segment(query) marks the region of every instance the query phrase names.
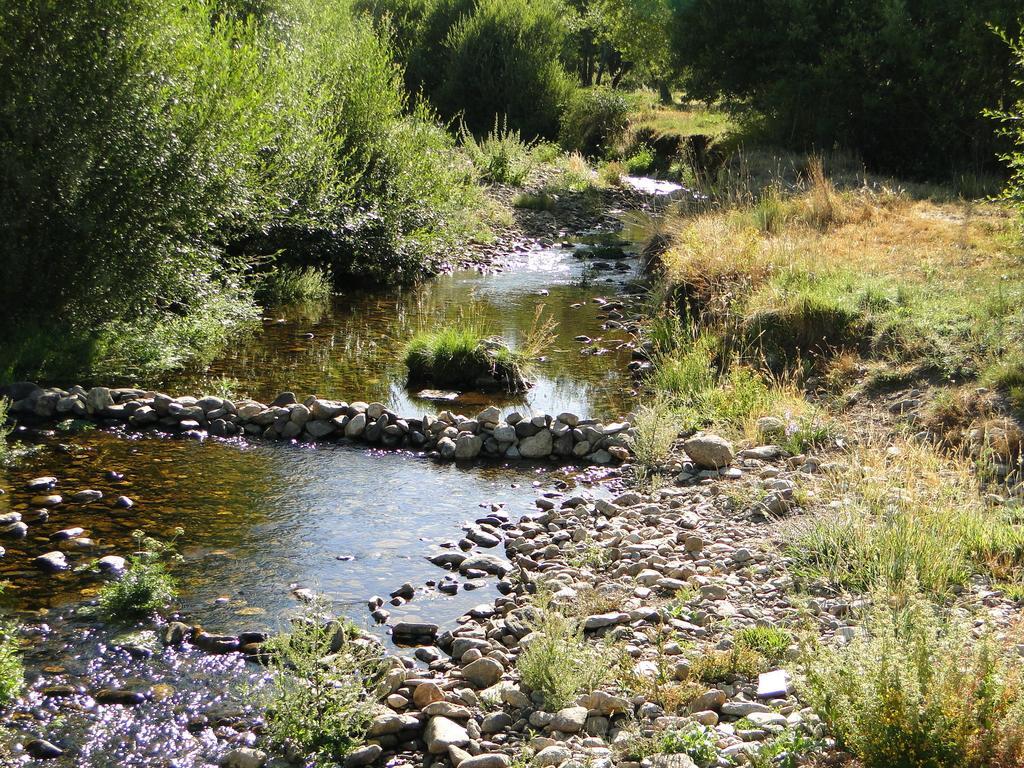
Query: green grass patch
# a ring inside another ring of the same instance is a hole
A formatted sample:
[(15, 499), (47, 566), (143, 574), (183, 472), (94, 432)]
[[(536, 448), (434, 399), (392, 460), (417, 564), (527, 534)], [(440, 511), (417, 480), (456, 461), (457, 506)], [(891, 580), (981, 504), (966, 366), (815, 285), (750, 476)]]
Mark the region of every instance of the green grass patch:
[(843, 462), (844, 470), (825, 480), (815, 495), (822, 507), (793, 525), (790, 552), (796, 573), (805, 581), (822, 580), (835, 586), (862, 593), (880, 589), (908, 594), (919, 590), (935, 594), (946, 594), (952, 587), (965, 585), (974, 574), (983, 574), (997, 580), (1020, 581), (1024, 570), (1024, 531), (1006, 507), (995, 505), (980, 492), (979, 481), (965, 462), (940, 456), (932, 447), (900, 442), (889, 446), (867, 446), (851, 451)]
[(462, 147), (482, 180), (487, 182), (520, 186), (526, 181), (534, 167), (534, 144), (523, 140), (518, 130), (508, 128), (507, 120), (500, 123), (495, 116), (495, 126), (483, 139), (477, 140), (466, 128), (462, 129)]
[(276, 306), (306, 302), (324, 301), (331, 296), (332, 280), (330, 273), (326, 270), (315, 267), (298, 267), (282, 265), (260, 276), (257, 281), (256, 298), (264, 306)]
[(660, 136), (677, 136), (683, 138), (698, 135), (720, 138), (735, 131), (737, 127), (733, 119), (728, 113), (694, 104), (682, 104), (673, 106), (659, 105), (641, 112), (633, 116), (630, 126), (635, 130), (647, 128)]
[(444, 326), (418, 332), (406, 345), (404, 354), (410, 385), (430, 384), (441, 387), (466, 388), (497, 386), (513, 391), (522, 391), (529, 386), (527, 378), (531, 365), (546, 347), (552, 343), (557, 322), (543, 316), (543, 306), (539, 306), (530, 329), (515, 350), (495, 339), (483, 323), (471, 317), (462, 316), (447, 322)]
[(521, 209), (541, 211), (553, 211), (557, 206), (557, 198), (553, 195), (545, 191), (538, 192), (525, 192), (517, 194), (512, 203), (513, 207)]
[[(24, 668), (18, 648), (16, 635), (17, 627), (13, 622), (1, 622), (0, 627), (0, 707), (9, 704), (19, 695), (24, 686)], [(0, 583), (0, 594), (4, 586)]]
[(792, 637), (788, 631), (776, 627), (756, 626), (741, 629), (736, 632), (733, 638), (734, 645), (738, 648), (748, 649), (760, 653), (770, 664), (777, 664), (785, 659)]

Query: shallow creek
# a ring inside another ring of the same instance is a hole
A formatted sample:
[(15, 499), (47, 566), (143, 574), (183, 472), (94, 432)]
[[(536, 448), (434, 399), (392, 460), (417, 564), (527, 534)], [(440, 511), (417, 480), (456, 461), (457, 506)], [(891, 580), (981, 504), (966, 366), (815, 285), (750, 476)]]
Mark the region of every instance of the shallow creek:
[[(547, 466), (443, 465), (411, 454), (332, 444), (316, 446), (209, 440), (201, 443), (91, 431), (75, 434), (59, 431), (39, 435), (37, 450), (14, 469), (0, 470), (0, 513), (19, 512), (29, 527), (27, 538), (1, 541), (0, 578), (9, 585), (0, 602), (25, 625), (28, 691), (10, 720), (17, 732), (48, 738), (66, 750), (48, 766), (198, 766), (214, 764), (238, 732), (247, 732), (259, 712), (248, 708), (264, 676), (260, 669), (236, 657), (147, 647), (147, 638), (118, 639), (123, 630), (95, 620), (90, 605), (102, 581), (75, 568), (105, 554), (127, 555), (136, 528), (165, 539), (183, 527), (178, 546), (184, 560), (173, 567), (180, 586), (179, 614), (215, 633), (280, 629), (298, 604), (294, 588), (326, 593), (335, 608), (384, 637), (384, 629), (371, 627), (365, 601), (410, 581), (418, 589), (414, 599), (400, 606), (385, 605), (396, 619), (423, 619), (447, 626), (472, 606), (494, 599), (494, 579), (462, 582), (456, 595), (443, 595), (428, 585), (447, 574), (424, 558), (461, 538), (462, 525), (496, 510), (512, 519), (534, 512), (537, 493), (590, 485), (600, 472), (571, 472)], [(460, 271), (413, 289), (339, 296), (318, 310), (285, 308), (264, 321), (262, 330), (206, 369), (147, 384), (178, 394), (198, 394), (214, 379), (230, 379), (239, 392), (266, 401), (284, 389), (342, 399), (384, 402), (400, 413), (418, 414), (449, 408), (469, 415), (492, 402), (507, 410), (572, 411), (584, 417), (612, 418), (628, 412), (631, 403), (628, 334), (621, 329), (603, 330), (599, 299), (618, 299), (638, 269), (638, 259), (583, 259), (577, 246), (540, 248), (511, 253), (498, 271)], [(400, 349), (415, 330), (470, 311), (514, 346), (528, 329), (539, 303), (559, 322), (555, 346), (534, 373), (535, 387), (522, 397), (469, 394), (449, 403), (429, 402), (405, 390)], [(37, 475), (56, 475), (64, 499), (83, 488), (102, 490), (105, 499), (89, 506), (65, 502), (43, 513), (33, 506), (26, 482)], [(143, 692), (146, 700), (134, 706), (97, 705), (90, 695), (105, 687)], [(59, 547), (67, 553), (72, 571), (47, 575), (33, 566), (31, 558)], [(74, 526), (85, 529), (84, 537), (56, 544), (55, 533)], [(132, 509), (111, 509), (111, 500), (124, 493), (136, 503)], [(15, 764), (35, 765), (22, 754)]]

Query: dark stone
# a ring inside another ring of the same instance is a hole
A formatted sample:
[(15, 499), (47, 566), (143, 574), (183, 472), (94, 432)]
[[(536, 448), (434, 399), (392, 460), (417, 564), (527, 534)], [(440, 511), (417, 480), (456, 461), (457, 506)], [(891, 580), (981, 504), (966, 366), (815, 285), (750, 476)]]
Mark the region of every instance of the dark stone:
[(293, 404), (297, 402), (295, 393), (290, 391), (286, 391), (279, 394), (269, 405), (271, 407), (282, 407)]
[(34, 759), (39, 760), (46, 760), (58, 758), (64, 754), (63, 750), (57, 746), (43, 739), (35, 739), (25, 744), (25, 750), (28, 755)]
[(146, 697), (143, 693), (136, 691), (113, 689), (102, 689), (95, 693), (93, 697), (98, 704), (109, 705), (133, 706), (144, 702)]

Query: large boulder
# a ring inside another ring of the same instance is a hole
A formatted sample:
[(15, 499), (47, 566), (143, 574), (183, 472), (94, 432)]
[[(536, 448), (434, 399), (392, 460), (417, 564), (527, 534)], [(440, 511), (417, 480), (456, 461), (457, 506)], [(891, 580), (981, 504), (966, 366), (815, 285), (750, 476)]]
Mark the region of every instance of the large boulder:
[(710, 434), (698, 434), (686, 440), (683, 447), (690, 459), (698, 466), (705, 469), (718, 469), (728, 466), (733, 460), (734, 453), (731, 443), (718, 435)]

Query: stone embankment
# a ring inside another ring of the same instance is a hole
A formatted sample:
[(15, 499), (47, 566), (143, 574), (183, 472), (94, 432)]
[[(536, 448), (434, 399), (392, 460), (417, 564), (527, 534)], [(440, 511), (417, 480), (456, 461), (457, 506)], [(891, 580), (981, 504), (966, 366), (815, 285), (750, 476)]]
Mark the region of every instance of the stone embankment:
[(605, 465), (627, 460), (630, 425), (626, 422), (606, 424), (569, 413), (545, 415), (502, 414), (497, 407), (488, 407), (472, 418), (448, 412), (412, 418), (400, 416), (379, 403), (345, 402), (311, 396), (299, 403), (291, 392), (282, 393), (271, 404), (212, 396), (178, 397), (140, 389), (73, 386), (67, 390), (16, 383), (4, 394), (12, 400), (11, 415), (48, 420), (73, 418), (90, 420), (105, 425), (178, 434), (193, 439), (240, 436), (254, 438), (318, 442), (344, 439), (391, 448), (406, 448), (431, 454), (443, 460), (496, 459), (557, 460)]

